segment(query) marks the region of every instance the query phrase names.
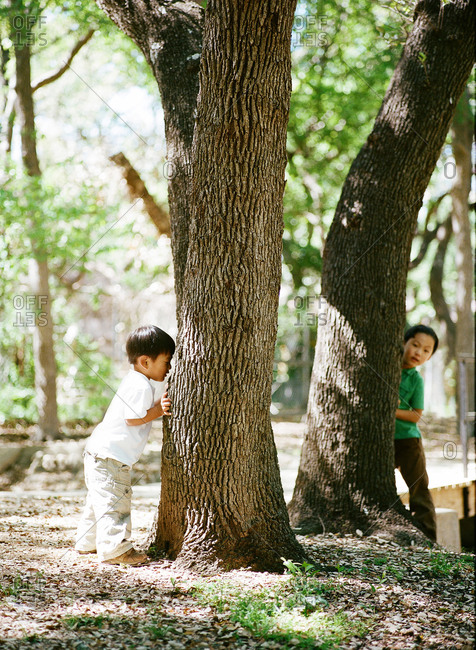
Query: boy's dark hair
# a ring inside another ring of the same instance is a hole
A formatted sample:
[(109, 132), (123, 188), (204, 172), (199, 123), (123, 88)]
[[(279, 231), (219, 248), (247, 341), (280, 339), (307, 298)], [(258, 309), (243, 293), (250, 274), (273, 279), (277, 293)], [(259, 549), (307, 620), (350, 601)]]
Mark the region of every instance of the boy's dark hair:
[(404, 341), (405, 343), (419, 333), (423, 333), (432, 337), (434, 341), (434, 347), (432, 353), (433, 354), (435, 353), (438, 347), (439, 341), (438, 337), (435, 332), (431, 327), (426, 326), (422, 324), (418, 324), (409, 328), (404, 335)]
[(126, 344), (126, 351), (130, 363), (134, 364), (140, 356), (144, 355), (148, 356), (154, 361), (159, 354), (165, 354), (169, 353), (173, 356), (175, 349), (175, 342), (167, 333), (156, 326), (152, 325), (146, 325), (138, 328), (129, 334)]

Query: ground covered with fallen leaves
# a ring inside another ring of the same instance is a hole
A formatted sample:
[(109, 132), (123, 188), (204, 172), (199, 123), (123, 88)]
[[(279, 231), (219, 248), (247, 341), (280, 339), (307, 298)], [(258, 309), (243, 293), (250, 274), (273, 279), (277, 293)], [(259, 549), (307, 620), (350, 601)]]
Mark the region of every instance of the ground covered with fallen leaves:
[[(279, 575), (237, 571), (210, 578), (180, 572), (169, 562), (161, 559), (137, 568), (98, 564), (95, 555), (79, 556), (72, 549), (74, 533), (82, 505), (82, 495), (47, 496), (43, 493), (0, 493), (0, 648), (11, 648), (134, 649), (158, 648), (342, 648), (385, 649), (436, 648), (468, 650), (474, 647), (474, 557), (468, 554), (457, 555), (438, 548), (402, 547), (381, 538), (326, 535), (299, 538), (321, 569), (290, 566), (287, 574)], [(133, 498), (134, 540), (144, 543), (154, 514), (158, 498)]]

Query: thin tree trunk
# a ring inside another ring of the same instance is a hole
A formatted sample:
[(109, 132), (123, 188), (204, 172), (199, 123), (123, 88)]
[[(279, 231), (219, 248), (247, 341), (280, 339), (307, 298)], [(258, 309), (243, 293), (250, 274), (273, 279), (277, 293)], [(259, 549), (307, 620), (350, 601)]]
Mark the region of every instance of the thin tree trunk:
[(51, 298), (49, 290), (49, 272), (47, 259), (42, 257), (40, 251), (35, 251), (34, 257), (30, 261), (30, 284), (34, 293), (36, 313), (34, 333), (35, 386), (36, 392), (36, 400), (39, 416), (37, 438), (42, 439), (53, 439), (59, 436), (59, 425), (57, 411), (56, 386), (56, 377), (57, 373), (53, 339), (53, 325), (51, 313)]
[[(30, 273), (36, 313), (34, 335), (34, 354), (36, 401), (38, 412), (38, 426), (37, 437), (41, 439), (58, 437), (59, 429), (57, 410), (56, 383), (56, 367), (53, 338), (53, 328), (50, 308), (51, 300), (49, 285), (49, 275), (46, 254), (36, 242), (32, 242), (32, 258), (30, 262)], [(36, 147), (35, 119), (31, 85), (31, 51), (28, 45), (15, 45), (17, 110), (21, 134), (22, 155), (23, 165), (28, 175), (39, 178), (41, 174)]]
[[(474, 411), (474, 316), (472, 308), (473, 274), (473, 251), (471, 241), (471, 228), (469, 214), (469, 196), (471, 188), (471, 152), (474, 122), (469, 100), (469, 92), (467, 88), (458, 105), (451, 129), (452, 147), (456, 170), (455, 180), (451, 193), (453, 205), (452, 216), (452, 226), (456, 248), (456, 268), (457, 272), (456, 293), (456, 312), (455, 353), (458, 360), (466, 359), (466, 384), (464, 393), (467, 397), (466, 404), (461, 403), (461, 390), (458, 390), (457, 415), (464, 447), (467, 433), (461, 430), (468, 411)], [(461, 380), (460, 372), (457, 372), (458, 386)], [(469, 363), (472, 356), (473, 364)]]
[(35, 121), (32, 92), (31, 87), (31, 51), (29, 45), (15, 45), (15, 51), (16, 73), (16, 84), (15, 88), (17, 97), (17, 107), (21, 137), (22, 159), (24, 168), (30, 176), (41, 176), (41, 172), (38, 159), (36, 147), (36, 140)]
[(425, 258), (431, 242), (436, 238), (438, 230), (441, 224), (437, 223), (433, 230), (428, 229), (432, 216), (437, 213), (442, 200), (449, 194), (445, 192), (436, 199), (431, 205), (428, 210), (424, 230), (420, 235), (421, 239), (420, 248), (415, 258), (410, 261), (409, 266), (409, 270), (416, 268)]
[(453, 204), (452, 219), (452, 224), (456, 247), (457, 290), (456, 301), (457, 317), (456, 354), (474, 354), (474, 326), (471, 306), (472, 302), (473, 278), (473, 263), (471, 239), (471, 229), (469, 217), (469, 195), (471, 187), (471, 151), (473, 131), (473, 121), (470, 107), (468, 90), (463, 96), (454, 119), (451, 132), (452, 138), (452, 147), (456, 168), (456, 178), (451, 192)]
[(325, 247), (322, 284), (328, 307), (326, 324), (319, 329), (308, 407), (308, 423), (295, 490), (289, 509), (292, 523), (306, 531), (362, 531), (365, 535), (393, 522), (408, 531), (395, 490), (393, 441), (400, 375), (403, 331), (405, 320), (405, 293), (411, 241), (424, 194), (473, 64), (474, 40), (474, 2), (459, 1), (442, 4), (435, 0), (426, 0), (416, 5), (414, 28), (408, 39), (371, 133), (352, 166), (344, 185)]

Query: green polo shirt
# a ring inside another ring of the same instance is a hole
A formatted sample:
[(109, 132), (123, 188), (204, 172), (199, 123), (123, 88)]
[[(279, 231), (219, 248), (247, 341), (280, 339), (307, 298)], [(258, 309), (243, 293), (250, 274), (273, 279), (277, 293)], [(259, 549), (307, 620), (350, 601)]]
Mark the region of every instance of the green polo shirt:
[[(402, 373), (399, 391), (399, 404), (398, 408), (403, 410), (420, 409), (424, 409), (424, 386), (422, 377), (414, 367), (409, 369), (402, 369)], [(421, 434), (416, 423), (396, 419), (395, 439), (421, 438)]]

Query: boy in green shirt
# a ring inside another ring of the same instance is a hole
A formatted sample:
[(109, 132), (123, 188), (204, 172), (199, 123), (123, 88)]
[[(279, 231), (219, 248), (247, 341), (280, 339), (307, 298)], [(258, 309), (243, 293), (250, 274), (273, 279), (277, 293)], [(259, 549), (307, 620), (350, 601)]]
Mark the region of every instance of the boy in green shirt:
[(438, 337), (432, 328), (422, 325), (417, 325), (408, 329), (404, 336), (404, 351), (402, 365), (402, 376), (399, 391), (400, 402), (396, 414), (395, 445), (395, 467), (399, 469), (409, 489), (410, 510), (423, 531), (432, 541), (436, 542), (436, 518), (434, 504), (428, 488), (428, 476), (426, 470), (426, 464), (421, 437), (417, 424), (421, 417), (424, 405), (423, 379), (416, 369), (428, 360), (437, 349), (438, 345)]

